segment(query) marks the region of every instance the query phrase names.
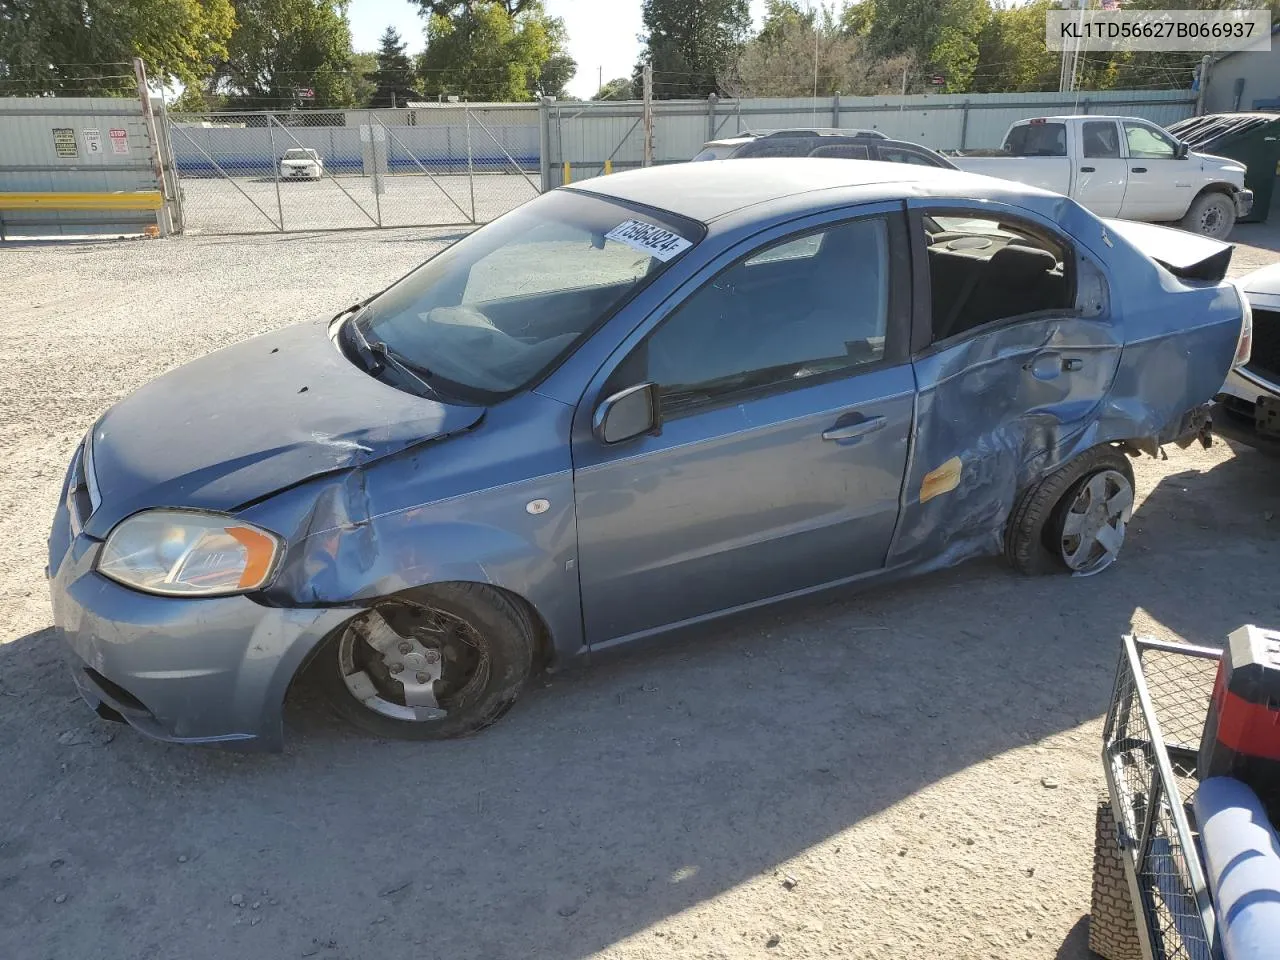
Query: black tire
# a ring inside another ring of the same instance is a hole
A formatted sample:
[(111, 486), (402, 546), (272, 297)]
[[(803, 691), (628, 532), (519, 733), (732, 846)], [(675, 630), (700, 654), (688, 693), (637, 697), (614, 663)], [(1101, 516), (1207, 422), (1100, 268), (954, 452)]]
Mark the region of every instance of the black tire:
[(1234, 227), (1236, 219), (1235, 203), (1232, 197), (1224, 193), (1216, 191), (1209, 191), (1201, 194), (1195, 198), (1180, 222), (1180, 226), (1187, 231), (1218, 240), (1225, 240)]
[(456, 738), (477, 732), (496, 722), (513, 706), (532, 672), (536, 639), (535, 625), (523, 605), (495, 588), (479, 583), (445, 583), (417, 590), (400, 597), (391, 597), (372, 605), (375, 611), (408, 605), (428, 609), (465, 622), (479, 639), (478, 653), (484, 672), (467, 681), (466, 697), (460, 695), (456, 703), (441, 697), (448, 714), (438, 719), (412, 721), (386, 716), (365, 705), (350, 691), (342, 669), (339, 648), (355, 619), (331, 636), (311, 664), (321, 690), (339, 715), (367, 732), (386, 739), (435, 740)]
[(1142, 960), (1137, 924), (1122, 859), (1123, 854), (1118, 845), (1113, 814), (1109, 799), (1099, 801), (1096, 817), (1094, 861), (1088, 945), (1091, 951), (1105, 960)]
[(1132, 488), (1134, 481), (1132, 468), (1126, 456), (1117, 448), (1105, 445), (1093, 448), (1078, 456), (1024, 491), (1017, 501), (1008, 521), (1005, 534), (1005, 555), (1009, 562), (1018, 572), (1029, 575), (1041, 575), (1061, 572), (1069, 569), (1052, 542), (1063, 511), (1069, 507), (1081, 485), (1098, 472), (1112, 470), (1123, 473)]

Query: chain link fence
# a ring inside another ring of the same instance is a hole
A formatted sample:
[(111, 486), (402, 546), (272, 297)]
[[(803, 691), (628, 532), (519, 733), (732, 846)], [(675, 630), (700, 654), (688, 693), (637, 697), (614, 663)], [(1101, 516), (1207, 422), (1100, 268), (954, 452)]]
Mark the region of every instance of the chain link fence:
[(189, 234), (226, 234), (472, 224), (488, 222), (540, 193), (538, 125), (513, 121), (510, 115), (520, 107), (478, 108), (463, 104), (440, 104), (400, 110), (244, 112), (169, 115), (167, 125)]

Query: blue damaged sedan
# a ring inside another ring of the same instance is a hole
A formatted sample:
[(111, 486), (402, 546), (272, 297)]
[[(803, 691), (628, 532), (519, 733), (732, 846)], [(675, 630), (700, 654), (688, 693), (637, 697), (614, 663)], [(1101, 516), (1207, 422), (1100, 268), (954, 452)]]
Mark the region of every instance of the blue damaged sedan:
[(1233, 364), (1247, 360), (1247, 304), (1224, 276), (1231, 247), (1162, 228), (1100, 220), (1066, 197), (951, 170), (812, 158), (684, 164), (625, 173), (553, 190), (467, 236), (378, 294), (325, 321), (298, 324), (228, 347), (157, 378), (103, 414), (73, 456), (48, 543), (53, 609), (81, 695), (100, 713), (162, 740), (281, 746), (283, 701), (293, 679), (307, 668), (343, 716), (378, 736), (436, 739), (476, 732), (506, 713), (533, 672), (584, 661), (587, 654), (785, 598), (948, 566), (974, 556), (1003, 553), (1018, 572), (1087, 575), (1106, 569), (1121, 551), (1135, 495), (1129, 458), (1209, 437), (1206, 410)]

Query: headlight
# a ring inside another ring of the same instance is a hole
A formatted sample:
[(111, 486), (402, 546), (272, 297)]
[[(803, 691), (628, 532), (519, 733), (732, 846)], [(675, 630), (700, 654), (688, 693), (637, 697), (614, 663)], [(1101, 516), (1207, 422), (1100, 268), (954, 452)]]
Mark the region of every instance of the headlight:
[(146, 592), (169, 595), (202, 596), (231, 594), (253, 590), (265, 584), (273, 574), (281, 545), (280, 537), (227, 516), (178, 510), (150, 510), (133, 515), (116, 526), (108, 537), (97, 565), (100, 573), (118, 582)]

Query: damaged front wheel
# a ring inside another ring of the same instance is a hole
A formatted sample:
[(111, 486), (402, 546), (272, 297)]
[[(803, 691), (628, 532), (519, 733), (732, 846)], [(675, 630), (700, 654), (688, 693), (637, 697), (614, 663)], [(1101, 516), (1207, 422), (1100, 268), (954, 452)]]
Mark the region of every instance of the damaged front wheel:
[(1021, 573), (1040, 574), (1066, 570), (1079, 577), (1104, 571), (1116, 559), (1123, 544), (1134, 501), (1134, 477), (1127, 457), (1115, 447), (1102, 445), (1079, 456), (1025, 491), (1012, 512), (1006, 533), (1005, 552), (1011, 564)]
[(532, 670), (535, 630), (519, 604), (500, 592), (482, 584), (458, 583), (437, 585), (409, 594), (383, 599), (344, 626), (316, 659), (320, 683), (331, 703), (343, 717), (376, 736), (404, 739), (446, 739), (473, 733), (495, 722), (512, 706)]

